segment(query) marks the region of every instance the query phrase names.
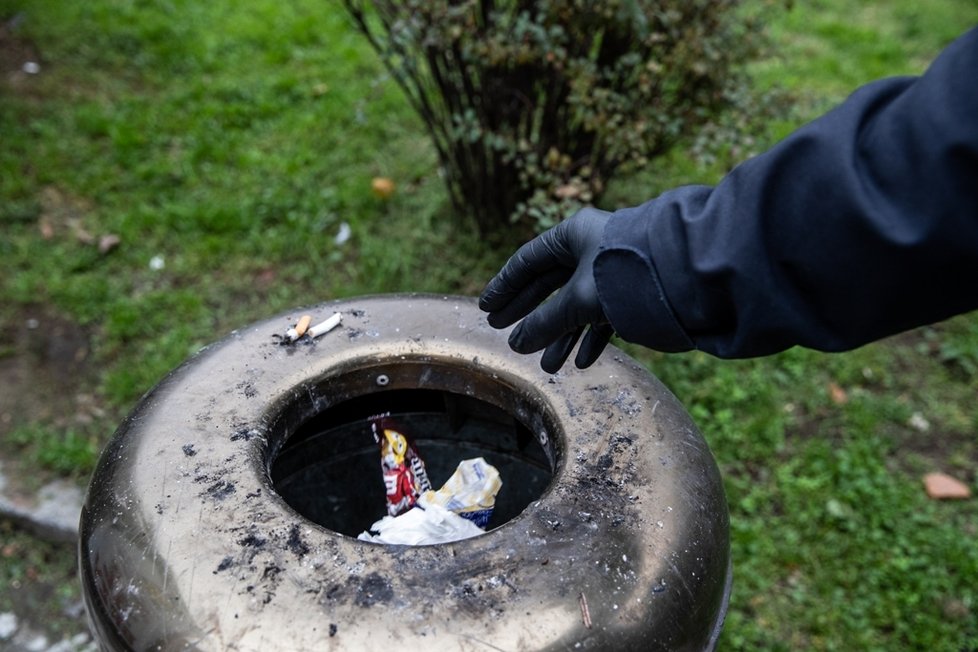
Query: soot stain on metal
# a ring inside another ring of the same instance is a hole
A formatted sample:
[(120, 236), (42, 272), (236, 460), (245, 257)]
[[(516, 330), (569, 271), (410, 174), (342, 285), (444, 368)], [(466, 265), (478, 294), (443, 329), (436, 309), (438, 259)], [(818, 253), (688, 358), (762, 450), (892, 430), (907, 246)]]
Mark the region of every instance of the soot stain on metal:
[(592, 385), (586, 389), (597, 396), (592, 413), (606, 413), (608, 421), (607, 425), (595, 429), (591, 436), (596, 445), (588, 456), (580, 452), (576, 455), (576, 480), (573, 500), (580, 505), (587, 518), (581, 518), (579, 522), (612, 528), (616, 528), (628, 522), (640, 520), (633, 485), (642, 478), (636, 463), (635, 434), (628, 432), (608, 436), (608, 426), (619, 429), (614, 423), (627, 425), (628, 420), (644, 409), (639, 401), (634, 400), (630, 391), (623, 389), (616, 391), (613, 396), (607, 385)]
[(279, 576), (283, 569), (277, 565), (273, 563), (266, 565), (263, 570), (261, 579), (265, 593), (262, 599), (262, 603), (267, 605), (274, 599), (280, 580)]
[(237, 389), (247, 398), (255, 398), (258, 394), (257, 390), (251, 382), (247, 381), (243, 381), (237, 385)]
[(504, 609), (492, 590), (487, 590), (487, 583), (477, 582), (465, 582), (451, 588), (451, 594), (456, 601), (456, 605), (462, 610), (473, 615), (483, 614), (498, 617), (504, 613)]
[(225, 556), (213, 572), (213, 575), (226, 570), (232, 567), (234, 564), (233, 558), (230, 556)]
[(236, 492), (236, 487), (234, 483), (224, 478), (225, 470), (215, 474), (208, 473), (205, 466), (198, 464), (194, 471), (193, 483), (207, 485), (199, 494), (202, 497), (208, 497), (213, 500), (221, 502)]
[(319, 599), (319, 603), (324, 605), (342, 600), (345, 595), (345, 590), (343, 586), (339, 584), (333, 584), (327, 589), (321, 591)]
[(268, 540), (252, 532), (239, 540), (238, 542), (241, 546), (254, 549), (259, 550), (265, 547)]
[(348, 583), (356, 586), (355, 602), (359, 606), (368, 608), (378, 604), (385, 604), (390, 602), (394, 596), (393, 588), (389, 580), (376, 571), (369, 574), (361, 580), (358, 576), (352, 576), (348, 579)]
[(611, 404), (618, 408), (628, 416), (634, 416), (640, 413), (642, 409), (640, 402), (634, 398), (627, 388), (622, 388), (614, 399)]
[(235, 426), (230, 438), (231, 441), (249, 441), (259, 434), (257, 430), (248, 425), (240, 424)]
[(223, 500), (235, 492), (236, 490), (234, 483), (226, 480), (218, 480), (209, 486), (206, 490), (207, 495), (216, 500)]
[(307, 543), (305, 543), (301, 537), (299, 525), (296, 523), (291, 526), (286, 544), (289, 550), (301, 559), (303, 557), (309, 553), (310, 549)]
[[(467, 552), (465, 546), (457, 547), (449, 545), (425, 547), (422, 554), (415, 554), (418, 550), (407, 547), (395, 552), (392, 569), (403, 567), (409, 571), (400, 574), (424, 579), (422, 584), (408, 584), (404, 586), (411, 599), (411, 608), (416, 610), (420, 608), (419, 617), (436, 616), (430, 610), (432, 604), (437, 604), (437, 595), (451, 596), (453, 606), (473, 616), (485, 616), (491, 619), (498, 619), (504, 617), (506, 606), (520, 594), (519, 580), (528, 560), (524, 555), (516, 554), (505, 559), (488, 559), (480, 552)], [(429, 601), (420, 596), (433, 596)]]

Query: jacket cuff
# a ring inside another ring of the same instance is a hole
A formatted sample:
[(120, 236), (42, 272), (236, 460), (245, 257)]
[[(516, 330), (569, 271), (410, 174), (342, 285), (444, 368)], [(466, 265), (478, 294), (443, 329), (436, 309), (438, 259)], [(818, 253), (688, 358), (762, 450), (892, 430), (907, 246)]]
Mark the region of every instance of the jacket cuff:
[(687, 335), (677, 319), (666, 297), (659, 276), (651, 259), (635, 247), (624, 245), (602, 247), (596, 257), (594, 265), (594, 276), (600, 302), (607, 318), (618, 335), (627, 341), (645, 346), (663, 352), (680, 352), (694, 349), (694, 343)]

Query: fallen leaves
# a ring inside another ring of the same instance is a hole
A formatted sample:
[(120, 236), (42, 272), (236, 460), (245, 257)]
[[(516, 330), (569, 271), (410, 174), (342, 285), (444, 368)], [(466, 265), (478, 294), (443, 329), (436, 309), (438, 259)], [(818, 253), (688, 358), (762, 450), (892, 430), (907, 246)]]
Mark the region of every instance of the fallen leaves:
[(117, 234), (103, 234), (99, 239), (98, 248), (99, 253), (103, 255), (107, 254), (120, 245), (121, 239)]
[[(972, 497), (972, 490), (967, 484), (953, 477), (941, 472), (933, 472), (925, 474), (922, 479), (926, 493), (933, 500), (966, 499)], [(847, 391), (840, 385), (832, 380), (825, 384), (826, 393), (830, 401), (837, 406), (844, 406), (851, 400)], [(914, 411), (906, 421), (906, 425), (920, 433), (928, 433), (931, 429), (931, 422), (920, 412)], [(828, 511), (832, 512), (834, 505), (830, 503)], [(793, 410), (794, 405), (790, 411), (787, 405), (785, 409), (789, 412)]]
[(932, 472), (923, 476), (923, 482), (928, 496), (933, 499), (963, 499), (970, 498), (971, 492), (970, 488), (964, 483), (946, 474), (938, 472)]
[(829, 382), (827, 388), (830, 399), (837, 405), (843, 405), (847, 403), (849, 399), (846, 391), (841, 386), (834, 382)]
[(67, 234), (82, 245), (96, 247), (99, 253), (104, 256), (118, 247), (122, 241), (119, 235), (112, 233), (104, 233), (96, 236), (86, 226), (86, 218), (93, 208), (92, 204), (89, 200), (71, 195), (53, 186), (44, 187), (40, 195), (41, 214), (38, 219), (38, 229), (42, 238), (49, 241), (54, 239), (61, 233)]
[(378, 199), (385, 200), (389, 199), (393, 194), (396, 187), (394, 183), (390, 178), (384, 177), (374, 177), (371, 183), (371, 189), (373, 193)]

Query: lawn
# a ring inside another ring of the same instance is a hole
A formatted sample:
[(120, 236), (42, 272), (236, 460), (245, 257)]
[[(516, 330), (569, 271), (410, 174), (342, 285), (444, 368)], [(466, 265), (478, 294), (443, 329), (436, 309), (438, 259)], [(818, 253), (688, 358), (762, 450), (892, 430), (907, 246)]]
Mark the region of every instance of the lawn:
[[(194, 351), (244, 324), (297, 305), (376, 292), (413, 291), (476, 294), (509, 252), (487, 249), (465, 221), (452, 216), (423, 127), (334, 0), (188, 2), (0, 0), (0, 402), (0, 447), (28, 483), (61, 474), (84, 483), (104, 442), (141, 394)], [(722, 362), (700, 354), (662, 355), (625, 346), (681, 398), (704, 433), (723, 472), (731, 513), (736, 585), (720, 649), (883, 649), (978, 650), (978, 499), (939, 503), (926, 498), (919, 478), (928, 471), (944, 471), (978, 488), (978, 313), (907, 333), (847, 354), (828, 355), (797, 349), (763, 360)], [(642, 172), (615, 180), (601, 207), (632, 205), (676, 184), (715, 181), (730, 161), (777, 139), (841, 100), (858, 85), (885, 75), (919, 73), (948, 40), (978, 22), (974, 0), (849, 2), (821, 0), (781, 9), (769, 25), (773, 52), (751, 66), (761, 89), (783, 89), (794, 105), (744, 149), (706, 162), (689, 142)], [(0, 612), (15, 609), (13, 594), (33, 569), (64, 580), (68, 555), (37, 546), (4, 525), (5, 554), (0, 555)], [(392, 178), (397, 190), (386, 200), (371, 193), (372, 177)], [(77, 589), (63, 585), (47, 599), (51, 605)], [(27, 58), (40, 66), (34, 73), (22, 69)]]

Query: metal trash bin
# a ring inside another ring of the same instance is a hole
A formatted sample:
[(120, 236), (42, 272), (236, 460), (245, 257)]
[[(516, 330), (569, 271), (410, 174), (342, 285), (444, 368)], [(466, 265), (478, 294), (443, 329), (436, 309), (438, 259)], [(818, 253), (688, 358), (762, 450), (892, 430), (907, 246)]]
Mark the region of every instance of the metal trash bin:
[[(173, 650), (429, 650), (701, 650), (714, 648), (726, 611), (731, 583), (728, 514), (719, 473), (707, 445), (676, 398), (643, 368), (612, 346), (587, 370), (568, 369), (551, 376), (540, 370), (536, 356), (515, 356), (469, 298), (422, 295), (393, 295), (349, 299), (285, 313), (235, 332), (186, 361), (143, 398), (104, 450), (89, 488), (80, 523), (80, 572), (89, 619), (103, 650)], [(410, 424), (434, 476), (470, 453), (484, 455), (504, 476), (494, 521), (486, 534), (454, 543), (424, 546), (387, 546), (358, 541), (354, 535), (384, 512), (376, 449), (364, 443), (363, 416), (389, 410)], [(305, 311), (318, 318), (342, 312), (342, 327), (315, 340), (283, 345), (280, 336)]]

